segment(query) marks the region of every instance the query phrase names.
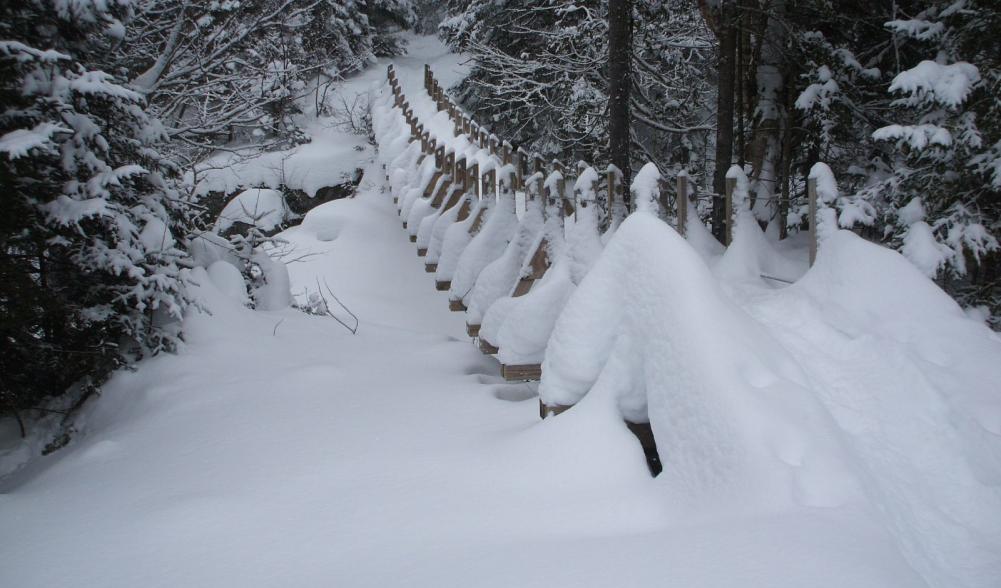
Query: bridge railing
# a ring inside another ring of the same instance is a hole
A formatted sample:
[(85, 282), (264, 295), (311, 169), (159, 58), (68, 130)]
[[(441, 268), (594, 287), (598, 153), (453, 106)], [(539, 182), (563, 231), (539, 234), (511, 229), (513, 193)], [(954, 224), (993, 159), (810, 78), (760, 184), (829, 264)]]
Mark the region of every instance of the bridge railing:
[[(410, 130), (410, 141), (420, 143), (421, 159), (434, 157), (435, 174), (425, 188), (424, 197), (429, 198), (438, 192), (431, 204), (435, 208), (450, 208), (455, 202), (442, 200), (451, 183), (480, 199), (498, 195), (498, 170), (511, 163), (514, 170), (511, 185), (528, 199), (538, 195), (550, 203), (563, 203), (558, 208), (564, 218), (575, 217), (581, 203), (577, 190), (567, 190), (567, 186), (574, 186), (576, 177), (589, 167), (585, 162), (569, 166), (558, 160), (547, 161), (537, 153), (514, 147), (511, 142), (499, 138), (463, 111), (447, 94), (427, 64), (424, 69), (423, 86), (438, 112), (446, 112), (451, 125), (434, 124), (417, 116), (401, 87), (394, 68), (389, 65), (387, 75), (396, 106), (402, 114)], [(694, 191), (687, 173), (683, 170), (674, 177), (674, 199), (669, 199), (668, 179), (659, 173), (659, 204), (668, 212), (673, 212), (676, 230), (683, 236), (687, 233), (691, 222), (701, 222), (692, 211)], [(611, 164), (598, 174), (604, 177), (591, 186), (590, 195), (601, 192), (605, 195), (601, 212), (606, 226), (618, 223), (626, 214), (621, 173)], [(727, 177), (725, 194), (726, 246), (731, 242), (736, 218), (733, 202), (744, 172), (734, 165)], [(531, 288), (532, 282), (543, 276), (549, 263), (542, 243), (539, 250), (531, 253), (532, 272), (515, 287), (514, 296), (525, 295)], [(483, 162), (488, 169), (481, 175), (480, 164), (466, 161), (467, 155), (450, 150), (451, 141), (460, 136), (468, 143), (489, 153), (490, 162)], [(810, 264), (814, 261), (816, 253), (817, 183), (812, 176), (808, 184), (810, 247)], [(537, 379), (541, 371), (540, 365), (504, 365), (505, 377), (512, 379)], [(496, 353), (498, 348), (480, 336), (479, 346), (486, 353)], [(467, 310), (461, 299), (450, 297), (450, 308), (457, 311)], [(480, 324), (467, 324), (467, 331), (474, 337), (479, 334)], [(438, 290), (449, 290), (451, 285), (446, 279), (436, 283)], [(478, 217), (469, 229), (474, 233), (483, 222)], [(427, 263), (426, 270), (436, 272), (437, 264)], [(452, 137), (444, 137), (437, 134), (447, 128)], [(461, 211), (457, 220), (464, 220), (469, 210)], [(425, 255), (428, 251), (419, 244), (418, 255)], [(411, 240), (416, 240), (416, 227), (411, 227)], [(537, 183), (529, 190), (528, 181)]]
[[(692, 190), (687, 171), (683, 169), (675, 176), (675, 197), (672, 202), (666, 197), (670, 192), (667, 175), (662, 173), (660, 184), (661, 204), (665, 210), (673, 209), (677, 231), (685, 236), (690, 209), (696, 191)], [(476, 123), (449, 97), (434, 75), (429, 65), (424, 66), (424, 88), (436, 103), (439, 111), (446, 111), (458, 129), (465, 133), (485, 133), (483, 126)], [(520, 147), (515, 150), (510, 142), (503, 140), (505, 163), (513, 160), (519, 172), (517, 181), (522, 182), (526, 175), (522, 170), (527, 170), (532, 163), (536, 172), (545, 169), (543, 157), (536, 153), (530, 153)], [(737, 178), (727, 177), (725, 184), (724, 202), (725, 214), (725, 245), (729, 245), (732, 239), (735, 221), (734, 194), (738, 182)], [(816, 217), (817, 203), (816, 178), (807, 179), (807, 196), (809, 209), (810, 263), (814, 262), (816, 254)], [(610, 164), (604, 172), (606, 176), (609, 214), (614, 205), (622, 202), (621, 174)], [(572, 169), (557, 160), (549, 164), (549, 171), (558, 170), (562, 171)], [(499, 139), (490, 133), (492, 153)]]

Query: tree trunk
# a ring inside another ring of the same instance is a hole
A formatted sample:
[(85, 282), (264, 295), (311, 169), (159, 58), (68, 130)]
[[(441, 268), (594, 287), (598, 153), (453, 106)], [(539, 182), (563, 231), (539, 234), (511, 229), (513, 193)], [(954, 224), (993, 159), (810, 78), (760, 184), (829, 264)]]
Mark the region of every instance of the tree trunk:
[(609, 120), (609, 152), (611, 162), (622, 171), (623, 179), (623, 199), (628, 208), (631, 177), (630, 148), (631, 144), (629, 101), (631, 78), (632, 12), (632, 0), (609, 0), (608, 17), (608, 98)]
[(718, 76), (718, 89), (716, 150), (713, 188), (716, 195), (713, 200), (712, 218), (713, 234), (721, 241), (725, 241), (726, 225), (724, 197), (726, 173), (732, 161), (733, 151), (734, 96), (736, 71), (735, 64), (735, 51), (736, 39), (735, 6), (733, 0), (723, 0), (718, 37), (720, 42)]

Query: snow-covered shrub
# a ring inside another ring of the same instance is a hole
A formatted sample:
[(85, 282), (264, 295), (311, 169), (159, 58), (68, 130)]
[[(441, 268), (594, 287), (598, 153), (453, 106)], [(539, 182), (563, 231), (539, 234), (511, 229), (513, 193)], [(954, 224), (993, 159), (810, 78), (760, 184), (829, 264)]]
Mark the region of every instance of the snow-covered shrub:
[(178, 320), (188, 303), (181, 267), (185, 255), (175, 239), (187, 233), (181, 200), (171, 180), (176, 169), (157, 152), (165, 137), (162, 126), (144, 112), (145, 99), (110, 74), (91, 67), (92, 60), (105, 54), (122, 33), (122, 22), (130, 15), (128, 2), (17, 2), (0, 4), (0, 104), (0, 170), (4, 207), (0, 229), (0, 369), (0, 412), (11, 413), (38, 406), (43, 398), (64, 393), (72, 384), (83, 381), (96, 386), (115, 368), (143, 356), (174, 348), (179, 339)]

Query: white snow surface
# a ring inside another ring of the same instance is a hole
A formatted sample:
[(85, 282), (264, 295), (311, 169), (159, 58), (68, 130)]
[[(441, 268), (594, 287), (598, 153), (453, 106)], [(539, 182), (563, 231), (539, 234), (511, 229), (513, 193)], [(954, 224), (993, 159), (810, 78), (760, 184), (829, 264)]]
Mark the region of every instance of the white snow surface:
[(224, 232), (236, 222), (242, 222), (266, 231), (273, 229), (285, 221), (290, 212), (282, 194), (278, 190), (254, 188), (236, 194), (225, 206), (221, 212), (215, 226), (215, 231), (219, 233)]
[[(451, 312), (408, 239), (392, 197), (405, 194), (419, 178), (399, 120), (385, 110), (376, 119), (379, 160), (350, 162), (366, 169), (357, 197), (323, 204), (280, 235), (294, 251), (286, 279), (299, 303), (323, 297), (330, 316), (304, 315), (277, 299), (249, 310), (228, 252), (211, 236), (196, 240), (191, 282), (206, 312), (192, 311), (185, 321), (186, 342), (179, 353), (145, 360), (135, 372), (119, 372), (85, 411), (72, 444), (0, 481), (0, 571), (7, 586), (136, 586), (735, 587), (989, 587), (1001, 576), (1001, 338), (970, 317), (902, 256), (827, 225), (816, 264), (808, 270), (787, 243), (770, 241), (740, 207), (732, 245), (726, 252), (695, 222), (684, 239), (646, 210), (634, 213), (602, 244), (591, 205), (563, 224), (546, 221), (552, 267), (525, 297), (500, 299), (487, 310), (481, 330), (508, 331), (546, 356), (540, 394), (549, 403), (575, 405), (561, 416), (540, 421), (533, 387), (502, 382), (496, 361), (479, 353), (465, 338), (463, 316)], [(450, 130), (422, 93), (423, 63), (430, 63), (446, 88), (463, 76), (462, 59), (431, 38), (413, 37), (410, 56), (395, 59), (397, 74), (418, 116), (443, 138)], [(666, 470), (651, 479), (638, 442), (622, 418), (651, 422)], [(385, 60), (343, 86), (386, 105)], [(445, 212), (434, 223), (430, 247), (442, 247), (464, 225)], [(481, 150), (455, 140), (450, 146), (486, 166)], [(785, 288), (760, 276), (778, 272), (796, 283)]]

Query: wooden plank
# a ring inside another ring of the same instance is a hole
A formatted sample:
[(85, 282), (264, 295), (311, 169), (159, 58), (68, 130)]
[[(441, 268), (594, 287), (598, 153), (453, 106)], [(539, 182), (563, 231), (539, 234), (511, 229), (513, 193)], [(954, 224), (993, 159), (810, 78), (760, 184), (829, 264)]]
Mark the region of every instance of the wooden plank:
[(725, 235), (725, 245), (729, 246), (732, 242), (734, 221), (733, 214), (733, 194), (737, 182), (736, 178), (726, 178), (725, 189), (725, 214), (726, 218)]
[(433, 195), (434, 197), (431, 202), (431, 206), (434, 208), (440, 208), (446, 195), (451, 187), (451, 176), (447, 174), (442, 182), (440, 187)]
[(449, 310), (455, 312), (464, 312), (468, 309), (463, 303), (461, 299), (458, 300), (454, 299), (449, 299)]
[(815, 262), (818, 248), (817, 229), (817, 209), (818, 205), (817, 198), (817, 179), (813, 177), (809, 177), (807, 184), (808, 197), (809, 235), (809, 263), (811, 267)]
[(687, 229), (688, 207), (688, 178), (686, 170), (677, 175), (677, 196), (676, 200), (677, 218), (677, 224), (678, 232), (681, 236), (685, 236)]
[(536, 381), (540, 380), (542, 371), (541, 364), (525, 364), (521, 365), (502, 365), (502, 376), (507, 381)]
[(544, 419), (552, 416), (556, 416), (572, 408), (572, 405), (546, 405), (540, 398), (539, 402), (540, 414), (540, 418)]
[(438, 181), (442, 176), (441, 170), (436, 170), (433, 175), (430, 181), (425, 188), (423, 195), (426, 199), (427, 198), (431, 197), (433, 193)]
[(478, 346), (480, 350), (483, 354), (490, 355), (495, 354), (499, 352), (499, 348), (493, 345), (481, 337), (478, 340)]
[(542, 278), (547, 270), (550, 264), (547, 253), (548, 248), (547, 241), (543, 239), (533, 254), (530, 262), (531, 274), (524, 278), (520, 279), (514, 290), (512, 296), (517, 297), (521, 296), (529, 292), (534, 282)]
[(633, 423), (625, 420), (628, 429), (636, 436), (640, 443), (645, 455), (648, 467), (652, 476), (656, 477), (663, 469), (650, 423)]
[(432, 263), (434, 264), (425, 264), (425, 269), (426, 273), (435, 273), (437, 270), (437, 263)]
[(517, 283), (512, 294), (512, 297), (518, 297), (522, 296), (526, 294), (530, 291), (533, 284), (535, 280), (531, 278), (522, 278)]
[(416, 242), (417, 238), (417, 236), (415, 235), (410, 235), (409, 238), (410, 242)]
[(446, 291), (450, 290), (451, 282), (450, 280), (448, 281), (436, 281), (435, 287), (437, 291)]
[(427, 248), (418, 248), (417, 253), (418, 257), (425, 257), (427, 252)]
[(462, 202), (462, 204), (457, 216), (456, 222), (461, 222), (467, 219), (471, 211), (471, 204), (469, 199), (467, 199)]
[(478, 337), (480, 328), (480, 324), (471, 324), (467, 323), (466, 326), (467, 335), (472, 338)]
[[(485, 219), (486, 212), (486, 208), (481, 208), (478, 212), (476, 217), (469, 228), (468, 233), (475, 236), (478, 232)], [(461, 217), (461, 211), (460, 214)], [(467, 215), (468, 218), (468, 212)]]

